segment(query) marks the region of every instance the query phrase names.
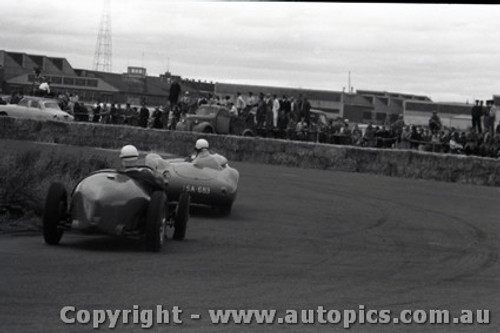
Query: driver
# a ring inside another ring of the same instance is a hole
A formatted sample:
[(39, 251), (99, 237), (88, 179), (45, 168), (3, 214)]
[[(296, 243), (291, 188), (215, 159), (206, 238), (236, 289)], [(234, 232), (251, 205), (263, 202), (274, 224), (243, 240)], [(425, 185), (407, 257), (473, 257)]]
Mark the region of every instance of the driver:
[(217, 158), (212, 154), (210, 153), (209, 148), (209, 142), (205, 139), (201, 138), (196, 141), (195, 146), (195, 150), (193, 154), (186, 159), (186, 161), (191, 162), (196, 166), (203, 167), (207, 167), (217, 169), (221, 169), (221, 164)]
[(165, 192), (165, 185), (163, 180), (161, 176), (155, 171), (151, 168), (144, 165), (138, 164), (139, 155), (138, 151), (135, 146), (131, 145), (126, 145), (121, 148), (119, 157), (121, 161), (122, 167), (121, 171), (127, 174), (128, 176), (137, 181), (150, 193), (160, 190)]

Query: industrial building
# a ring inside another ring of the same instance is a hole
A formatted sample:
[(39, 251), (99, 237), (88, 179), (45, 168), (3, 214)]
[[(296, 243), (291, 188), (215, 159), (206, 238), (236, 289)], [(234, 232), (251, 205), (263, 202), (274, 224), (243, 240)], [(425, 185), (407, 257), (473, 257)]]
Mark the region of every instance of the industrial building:
[[(145, 67), (128, 67), (127, 72), (121, 74), (93, 70), (73, 68), (65, 57), (55, 57), (0, 50), (0, 78), (2, 94), (10, 94), (19, 90), (29, 95), (33, 90), (36, 70), (37, 68), (50, 83), (51, 89), (55, 92), (67, 92), (78, 95), (81, 100), (89, 102), (119, 103), (123, 104), (128, 103), (137, 105), (144, 101), (151, 106), (166, 105), (170, 86), (174, 79), (180, 80), (183, 91), (189, 91), (193, 102), (199, 97), (216, 94), (222, 97), (229, 96), (233, 101), (238, 91), (245, 96), (250, 92), (293, 97), (301, 96), (308, 98), (313, 108), (325, 111), (330, 118), (343, 118), (355, 123), (368, 123), (383, 124), (390, 123), (403, 114), (407, 123), (424, 123), (435, 110), (446, 119), (443, 123), (463, 127), (470, 123), (470, 104), (436, 103), (426, 96), (403, 93), (360, 90), (349, 92), (330, 90), (319, 90), (207, 82), (175, 76), (168, 72), (158, 76), (149, 76)], [(500, 96), (494, 96), (497, 106), (500, 102)]]

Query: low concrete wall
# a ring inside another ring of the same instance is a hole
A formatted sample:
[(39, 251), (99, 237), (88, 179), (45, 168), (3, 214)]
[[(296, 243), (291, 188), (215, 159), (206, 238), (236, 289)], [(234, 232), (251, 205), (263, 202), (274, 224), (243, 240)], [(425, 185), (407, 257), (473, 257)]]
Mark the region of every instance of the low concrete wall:
[[(500, 186), (500, 160), (496, 159), (428, 153), (415, 151), (374, 149), (269, 139), (212, 135), (202, 135), (209, 140), (212, 149), (226, 156), (229, 160), (331, 170), (368, 173), (411, 178), (427, 179), (481, 185)], [(126, 144), (134, 144), (140, 150), (174, 154), (184, 156), (191, 152), (199, 133), (180, 132), (101, 124), (45, 122), (0, 117), (0, 138), (48, 142), (75, 145), (117, 149)]]

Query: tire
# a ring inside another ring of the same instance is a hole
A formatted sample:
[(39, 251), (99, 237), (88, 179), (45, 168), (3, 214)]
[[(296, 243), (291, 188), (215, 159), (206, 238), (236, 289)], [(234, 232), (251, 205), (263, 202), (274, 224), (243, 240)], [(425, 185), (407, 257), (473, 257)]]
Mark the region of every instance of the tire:
[(52, 183), (47, 194), (43, 216), (43, 234), (45, 242), (50, 245), (57, 245), (61, 240), (63, 233), (63, 229), (60, 228), (61, 222), (65, 220), (67, 216), (67, 191), (61, 183)]
[(185, 237), (187, 227), (187, 223), (189, 219), (190, 200), (190, 194), (185, 192), (180, 195), (176, 210), (174, 225), (174, 229), (173, 240), (183, 240)]
[(214, 132), (211, 127), (205, 127), (202, 132), (203, 133), (213, 134)]
[(232, 203), (227, 204), (218, 206), (219, 211), (221, 216), (226, 217), (230, 215), (231, 213), (232, 207)]
[(156, 191), (152, 193), (149, 205), (147, 210), (145, 234), (145, 240), (147, 251), (158, 252), (163, 248), (165, 240), (166, 219), (167, 213), (167, 199), (166, 194), (162, 191)]

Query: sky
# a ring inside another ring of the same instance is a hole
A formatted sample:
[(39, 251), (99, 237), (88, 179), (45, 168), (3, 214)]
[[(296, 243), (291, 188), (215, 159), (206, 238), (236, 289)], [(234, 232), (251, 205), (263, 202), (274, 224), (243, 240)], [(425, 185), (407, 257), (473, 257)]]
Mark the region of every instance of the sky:
[[(440, 102), (463, 102), (489, 98), (500, 93), (500, 5), (354, 3), (322, 2), (176, 1), (156, 0), (110, 0), (112, 55), (112, 72), (125, 73), (128, 66), (146, 67), (148, 75), (156, 76), (167, 71), (182, 77), (217, 82), (341, 91), (350, 85), (353, 89), (397, 92), (430, 96), (432, 100)], [(103, 11), (103, 0), (0, 0), (2, 11), (0, 18), (0, 50), (66, 58), (74, 68), (92, 69), (99, 27)]]

